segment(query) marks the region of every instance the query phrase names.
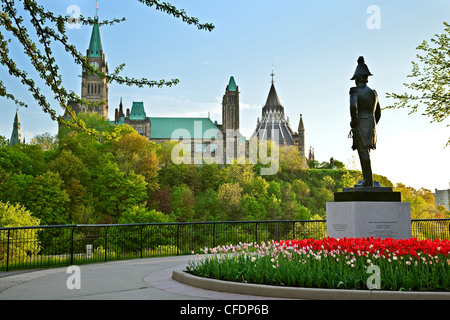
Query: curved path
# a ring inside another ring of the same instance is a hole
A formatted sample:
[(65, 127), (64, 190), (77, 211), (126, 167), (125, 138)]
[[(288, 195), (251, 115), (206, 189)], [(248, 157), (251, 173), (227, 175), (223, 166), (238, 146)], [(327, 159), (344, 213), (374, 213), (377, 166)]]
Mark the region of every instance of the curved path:
[(271, 299), (258, 296), (211, 291), (190, 286), (171, 279), (173, 272), (184, 270), (191, 256), (179, 256), (177, 257), (162, 257), (80, 265), (80, 289), (68, 289), (67, 282), (73, 273), (67, 273), (67, 267), (41, 270), (0, 272), (0, 300), (132, 300), (236, 300)]

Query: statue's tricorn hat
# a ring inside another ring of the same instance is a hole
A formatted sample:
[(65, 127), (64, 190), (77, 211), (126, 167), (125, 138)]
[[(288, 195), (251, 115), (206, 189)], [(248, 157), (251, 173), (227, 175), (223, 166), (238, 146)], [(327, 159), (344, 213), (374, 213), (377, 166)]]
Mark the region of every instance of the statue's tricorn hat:
[(372, 76), (366, 64), (365, 65), (364, 57), (360, 56), (357, 61), (358, 63), (354, 74), (351, 80), (355, 80), (357, 75), (363, 75)]

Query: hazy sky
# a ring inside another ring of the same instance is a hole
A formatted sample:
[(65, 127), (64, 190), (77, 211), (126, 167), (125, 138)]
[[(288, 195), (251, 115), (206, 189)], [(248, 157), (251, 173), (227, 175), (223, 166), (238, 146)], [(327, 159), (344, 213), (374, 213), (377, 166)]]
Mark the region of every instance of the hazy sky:
[[(181, 82), (176, 87), (144, 89), (112, 84), (109, 91), (109, 116), (111, 120), (122, 96), (125, 107), (131, 107), (133, 101), (143, 101), (148, 116), (207, 117), (209, 113), (212, 120), (221, 123), (221, 100), (230, 76), (234, 76), (240, 92), (240, 131), (248, 138), (252, 135), (269, 91), (273, 63), (276, 89), (295, 132), (302, 113), (306, 132), (306, 148), (313, 147), (317, 161), (327, 161), (333, 157), (359, 170), (357, 153), (352, 151), (348, 137), (350, 119), (348, 94), (357, 58), (362, 55), (373, 75), (368, 85), (378, 92), (382, 107), (393, 103), (386, 98), (386, 92), (405, 92), (403, 83), (410, 81), (411, 64), (417, 53), (416, 47), (423, 41), (443, 32), (443, 24), (450, 14), (450, 2), (446, 0), (414, 1), (410, 0), (382, 1), (293, 0), (281, 1), (257, 0), (199, 0), (169, 1), (204, 22), (211, 22), (217, 27), (211, 32), (203, 31), (132, 0), (98, 0), (100, 20), (127, 17), (124, 23), (101, 27), (102, 44), (110, 70), (125, 61), (124, 75), (137, 78), (143, 77), (154, 80), (179, 78)], [(408, 110), (384, 110), (378, 128), (378, 148), (371, 153), (373, 172), (388, 177), (393, 183), (400, 182), (416, 188), (448, 189), (450, 181), (450, 147), (443, 149), (450, 134), (449, 122), (437, 124), (419, 113), (408, 115)], [(29, 142), (33, 136), (47, 132), (55, 135), (58, 127), (32, 100), (28, 91), (8, 75), (5, 67), (0, 67), (0, 78), (13, 93), (29, 103), (29, 108), (20, 110), (22, 133)], [(62, 73), (65, 86), (80, 94), (81, 70), (59, 46), (54, 51)], [(49, 9), (62, 14), (76, 14), (77, 8), (83, 16), (95, 16), (95, 0), (40, 1)], [(10, 138), (16, 106), (7, 100), (1, 99), (0, 135)], [(70, 41), (84, 53), (89, 44), (91, 26), (68, 30)], [(27, 69), (29, 64), (18, 47), (12, 43), (12, 50), (21, 66)]]

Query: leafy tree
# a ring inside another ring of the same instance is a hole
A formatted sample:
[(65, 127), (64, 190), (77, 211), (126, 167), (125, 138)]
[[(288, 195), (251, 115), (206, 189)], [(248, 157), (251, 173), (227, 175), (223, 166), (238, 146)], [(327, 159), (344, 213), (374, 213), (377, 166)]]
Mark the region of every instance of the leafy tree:
[(64, 151), (71, 151), (73, 155), (79, 158), (88, 169), (91, 170), (97, 166), (100, 159), (103, 156), (101, 155), (107, 153), (103, 150), (105, 146), (101, 144), (98, 140), (91, 136), (73, 131), (64, 136), (59, 137), (59, 143), (58, 147), (56, 151), (53, 155), (53, 159), (57, 157)]
[[(158, 81), (125, 77), (119, 75), (125, 64), (119, 65), (114, 71), (106, 74), (89, 64), (86, 57), (71, 44), (66, 33), (66, 22), (71, 16), (56, 15), (38, 4), (36, 0), (23, 0), (23, 6), (18, 7), (20, 2), (12, 0), (2, 0), (0, 23), (2, 30), (0, 34), (0, 62), (8, 71), (10, 76), (18, 78), (31, 93), (34, 99), (42, 108), (44, 112), (49, 114), (52, 120), (58, 121), (60, 124), (83, 130), (88, 133), (100, 135), (106, 137), (114, 137), (114, 134), (106, 133), (100, 133), (94, 129), (88, 129), (83, 122), (74, 117), (74, 113), (68, 104), (69, 100), (88, 105), (88, 101), (83, 100), (73, 92), (66, 89), (62, 83), (62, 79), (58, 65), (57, 56), (53, 54), (52, 50), (62, 47), (83, 69), (106, 80), (110, 83), (116, 82), (120, 84), (133, 85), (140, 87), (159, 87), (176, 85), (180, 80), (176, 79), (169, 81), (162, 80)], [(200, 30), (212, 31), (215, 27), (209, 23), (201, 24), (197, 18), (188, 16), (184, 10), (180, 10), (168, 3), (157, 0), (137, 0), (142, 4), (180, 19), (184, 22), (195, 26)], [(10, 50), (10, 39), (14, 39), (23, 49), (24, 54), (29, 60), (33, 72), (28, 72), (18, 67), (17, 61), (24, 61), (22, 57), (12, 57)], [(5, 84), (0, 79), (0, 96), (11, 100), (20, 106), (27, 107), (26, 103), (15, 96)], [(48, 94), (43, 93), (42, 88), (50, 89), (57, 105), (63, 109), (64, 113), (71, 115), (73, 121), (67, 121), (58, 116), (56, 109), (48, 99)], [(81, 16), (79, 21), (83, 24), (93, 25), (95, 20)], [(24, 23), (25, 18), (30, 21), (33, 31), (29, 31)], [(117, 23), (123, 20), (101, 21), (100, 25)]]
[(273, 195), (274, 196), (278, 199), (281, 199), (281, 187), (279, 182), (275, 181), (271, 181), (267, 190), (268, 191), (268, 195), (271, 196)]
[(87, 223), (95, 221), (94, 212), (92, 205), (92, 184), (90, 171), (86, 167), (82, 161), (69, 150), (63, 150), (58, 157), (54, 159), (47, 164), (47, 168), (51, 171), (59, 174), (63, 182), (63, 188), (66, 192), (70, 200), (66, 205), (66, 211), (69, 217), (71, 223)]
[(65, 185), (69, 184), (73, 179), (78, 180), (83, 182), (83, 185), (87, 185), (91, 180), (90, 173), (80, 158), (73, 154), (72, 150), (62, 150), (58, 157), (48, 162), (47, 167), (49, 170), (55, 172), (59, 174)]
[(179, 164), (170, 163), (164, 170), (164, 172), (158, 175), (158, 181), (161, 188), (165, 189), (177, 186), (183, 185), (187, 185), (189, 181), (188, 182), (190, 168), (188, 164), (181, 163)]
[(11, 147), (6, 143), (0, 145), (0, 167), (8, 172), (21, 173), (32, 175), (34, 174), (33, 161), (31, 157), (23, 151), (20, 145), (15, 145)]
[(30, 187), (34, 180), (34, 176), (23, 174), (12, 173), (8, 174), (5, 174), (3, 181), (0, 184), (0, 199), (4, 202), (9, 202), (13, 204), (17, 203), (22, 204), (25, 202), (29, 187)]
[(48, 133), (39, 134), (33, 137), (31, 141), (30, 142), (31, 145), (38, 145), (44, 151), (48, 151), (53, 150), (57, 148), (57, 137), (55, 134), (54, 136), (47, 132)]
[(25, 144), (20, 144), (13, 146), (19, 149), (30, 159), (31, 163), (27, 168), (23, 168), (23, 172), (21, 169), (21, 172), (27, 173), (36, 176), (45, 172), (46, 171), (45, 164), (45, 158), (46, 160), (45, 154), (41, 147), (37, 145)]
[(443, 208), (435, 207), (435, 200), (430, 190), (422, 188), (418, 190), (412, 187), (407, 187), (403, 184), (399, 183), (394, 188), (395, 191), (400, 191), (401, 193), (402, 202), (410, 202), (411, 208), (411, 219), (433, 219), (442, 217), (444, 214)]
[[(440, 35), (436, 34), (429, 42), (424, 40), (416, 49), (422, 52), (416, 55), (418, 62), (412, 62), (413, 67), (411, 74), (407, 77), (416, 79), (416, 81), (411, 83), (405, 83), (404, 86), (414, 92), (412, 93), (407, 92), (402, 94), (390, 93), (386, 94), (388, 98), (394, 98), (396, 101), (393, 105), (386, 108), (410, 108), (409, 114), (417, 112), (422, 104), (426, 106), (422, 114), (431, 118), (431, 122), (443, 122), (450, 114), (450, 25), (444, 21), (444, 33)], [(450, 146), (450, 137), (447, 142), (446, 146)]]
[(302, 180), (298, 179), (297, 179), (292, 182), (292, 190), (295, 194), (296, 196), (296, 200), (300, 202), (301, 203), (308, 197), (309, 197), (311, 193), (308, 184)]
[(258, 199), (264, 199), (267, 197), (268, 193), (269, 184), (263, 177), (259, 176), (255, 177), (257, 178), (254, 178), (250, 186), (247, 191), (247, 195), (248, 194)]
[(221, 215), (222, 207), (219, 201), (217, 193), (214, 189), (209, 188), (196, 195), (195, 201), (195, 216), (194, 221), (216, 221), (220, 219)]
[(232, 183), (228, 182), (221, 185), (218, 190), (218, 198), (220, 202), (223, 209), (222, 214), (222, 220), (239, 220), (243, 217), (240, 208), (240, 204), (242, 196), (243, 190), (239, 183), (236, 182)]
[(180, 185), (182, 186), (177, 186), (172, 190), (171, 195), (171, 204), (172, 208), (171, 219), (172, 221), (183, 222), (187, 222), (192, 221), (195, 213), (195, 198), (192, 191), (189, 187), (185, 185)]
[(131, 172), (126, 176), (120, 170), (118, 165), (114, 160), (112, 154), (107, 154), (101, 158), (97, 167), (92, 171), (93, 181), (93, 187), (94, 205), (97, 211), (100, 215), (110, 217), (113, 221), (117, 221), (121, 213), (125, 211), (129, 206), (144, 204), (147, 200), (146, 183), (144, 177)]
[(0, 201), (0, 227), (4, 228), (9, 227), (14, 227), (37, 226), (40, 224), (40, 220), (32, 215), (32, 213), (23, 206), (19, 204), (11, 204), (8, 202), (5, 203)]
[(307, 163), (305, 158), (301, 154), (299, 150), (296, 146), (286, 146), (279, 149), (280, 155), (279, 153), (280, 165), (280, 170), (288, 174), (292, 173), (294, 171), (299, 169), (303, 169), (307, 168)]
[(245, 194), (242, 198), (240, 204), (240, 206), (242, 209), (245, 221), (246, 220), (266, 220), (267, 218), (267, 212), (266, 207), (262, 201), (261, 202), (262, 199), (251, 195)]
[(63, 182), (60, 177), (59, 174), (49, 171), (34, 178), (33, 182), (27, 191), (25, 199), (23, 200), (27, 209), (31, 211), (33, 215), (41, 220), (41, 224), (46, 225), (53, 225), (66, 224), (69, 222), (69, 218), (65, 210), (66, 204), (70, 201), (66, 192), (63, 188)]
[(234, 163), (228, 165), (225, 169), (225, 173), (226, 181), (233, 183), (238, 183), (243, 189), (243, 191), (247, 192), (251, 189), (251, 185), (255, 176), (254, 165), (250, 164), (247, 162), (243, 164), (239, 164), (235, 161)]
[(224, 171), (216, 162), (211, 164), (203, 164), (199, 170), (200, 177), (201, 181), (201, 186), (202, 190), (212, 189), (217, 190), (219, 186), (225, 181), (225, 176)]
[(169, 221), (168, 216), (161, 212), (157, 211), (153, 209), (148, 209), (142, 205), (137, 205), (128, 208), (122, 213), (118, 221), (119, 224), (147, 223), (165, 223)]
[(160, 190), (162, 189), (159, 189), (155, 190), (151, 193), (147, 202), (147, 207), (154, 210), (162, 212), (167, 215), (169, 215), (173, 209), (170, 203), (170, 194), (168, 190), (166, 189)]
[(278, 197), (274, 194), (270, 194), (265, 204), (267, 213), (266, 219), (269, 220), (276, 220), (281, 219), (282, 216), (281, 199), (277, 198)]
[[(7, 253), (9, 258), (10, 259), (23, 259), (23, 252), (25, 252), (29, 255), (35, 255), (39, 252), (40, 248), (37, 229), (23, 230), (19, 229), (9, 235), (4, 232), (0, 233), (0, 243), (5, 244), (9, 241), (10, 244), (6, 251), (6, 245), (0, 246), (0, 262), (3, 262), (6, 258)], [(23, 206), (19, 204), (14, 205), (7, 202), (5, 203), (0, 201), (0, 227), (28, 227), (37, 226), (40, 224), (40, 220), (33, 216), (30, 211)], [(27, 241), (23, 241), (26, 237)]]
[(140, 135), (135, 131), (123, 136), (113, 143), (115, 157), (121, 171), (127, 175), (131, 172), (142, 175), (145, 179), (149, 191), (154, 190), (158, 188), (157, 179), (158, 170), (159, 170), (158, 164), (159, 162), (155, 150), (155, 143)]
[(172, 149), (179, 143), (176, 141), (168, 141), (160, 143), (157, 144), (156, 153), (158, 157), (162, 172), (162, 175), (165, 175), (166, 171), (168, 167), (172, 162)]

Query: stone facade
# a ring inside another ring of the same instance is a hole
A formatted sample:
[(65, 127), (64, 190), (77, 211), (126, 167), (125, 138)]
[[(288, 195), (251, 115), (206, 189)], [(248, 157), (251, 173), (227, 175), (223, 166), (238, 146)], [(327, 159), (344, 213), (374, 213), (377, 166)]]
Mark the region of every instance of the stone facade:
[(136, 130), (140, 135), (144, 136), (150, 140), (151, 134), (151, 122), (150, 117), (147, 117), (144, 106), (143, 102), (133, 102), (131, 110), (127, 107), (126, 114), (124, 114), (123, 109), (123, 104), (121, 99), (119, 106), (120, 107), (115, 109), (115, 120), (110, 123), (119, 124), (126, 124), (130, 126)]
[(432, 194), (434, 195), (436, 202), (436, 206), (438, 205), (442, 205), (446, 207), (447, 210), (450, 210), (450, 189), (445, 190), (441, 190), (435, 189), (435, 193)]

